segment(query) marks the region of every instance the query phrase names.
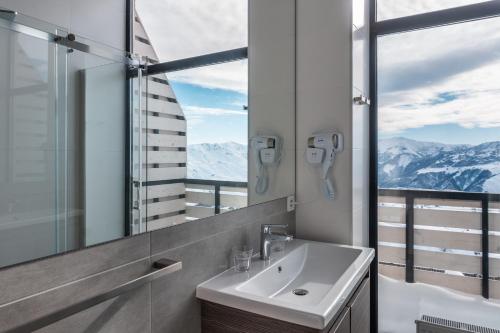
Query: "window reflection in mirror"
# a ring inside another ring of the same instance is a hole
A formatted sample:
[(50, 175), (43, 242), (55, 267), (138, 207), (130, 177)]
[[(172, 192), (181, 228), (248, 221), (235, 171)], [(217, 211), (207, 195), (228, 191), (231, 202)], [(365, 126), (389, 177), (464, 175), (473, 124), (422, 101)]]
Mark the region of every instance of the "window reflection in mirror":
[(247, 206), (248, 158), (248, 133), (247, 86), (248, 69), (246, 60), (194, 68), (165, 74), (160, 82), (157, 76), (149, 79), (147, 89), (147, 133), (146, 152), (147, 156), (146, 185), (148, 195), (146, 213), (148, 231), (218, 214)]

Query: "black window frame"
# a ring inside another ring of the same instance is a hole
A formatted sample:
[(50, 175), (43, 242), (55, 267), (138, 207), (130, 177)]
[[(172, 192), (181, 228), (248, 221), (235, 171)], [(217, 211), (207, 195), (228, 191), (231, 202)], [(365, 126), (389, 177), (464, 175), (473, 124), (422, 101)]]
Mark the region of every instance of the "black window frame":
[[(369, 190), (369, 246), (375, 249), (375, 257), (371, 266), (371, 332), (378, 333), (378, 230), (377, 226), (378, 212), (378, 101), (377, 78), (377, 37), (398, 33), (402, 33), (479, 20), (500, 16), (500, 0), (492, 0), (469, 5), (396, 18), (377, 21), (377, 0), (369, 0), (370, 43), (369, 50), (369, 76), (371, 104), (370, 108), (369, 131), (370, 142), (369, 147), (369, 173), (370, 177)], [(483, 296), (488, 296), (488, 287), (483, 285)], [(487, 269), (488, 262), (484, 260), (488, 256), (483, 256), (483, 266)]]

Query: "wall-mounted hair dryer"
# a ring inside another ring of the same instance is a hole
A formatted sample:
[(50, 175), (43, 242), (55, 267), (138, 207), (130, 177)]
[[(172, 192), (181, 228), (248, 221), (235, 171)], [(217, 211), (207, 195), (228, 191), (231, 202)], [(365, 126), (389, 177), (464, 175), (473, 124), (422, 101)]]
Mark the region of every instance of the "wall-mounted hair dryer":
[(314, 134), (308, 138), (308, 147), (306, 151), (306, 156), (307, 160), (310, 164), (317, 165), (321, 164), (321, 179), (322, 183), (321, 185), (323, 193), (326, 199), (333, 200), (335, 197), (335, 193), (329, 172), (334, 162), (337, 153), (343, 152), (343, 134), (333, 131), (328, 132), (323, 132)]
[(257, 181), (255, 187), (255, 192), (258, 194), (263, 194), (268, 191), (269, 183), (268, 167), (272, 166), (276, 166), (279, 164), (281, 157), (282, 143), (281, 139), (277, 136), (259, 135), (261, 136), (256, 136), (250, 139), (250, 147), (253, 152), (257, 170)]

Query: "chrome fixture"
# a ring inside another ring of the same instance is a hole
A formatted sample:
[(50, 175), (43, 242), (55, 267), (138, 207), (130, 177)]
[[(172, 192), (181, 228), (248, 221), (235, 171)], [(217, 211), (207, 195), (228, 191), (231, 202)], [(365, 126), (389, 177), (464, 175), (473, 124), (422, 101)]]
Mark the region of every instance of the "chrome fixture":
[(9, 20), (14, 20), (15, 18), (18, 14), (16, 11), (9, 10), (0, 8), (0, 15)]
[(309, 292), (308, 290), (304, 289), (295, 289), (291, 292), (295, 295), (300, 296), (304, 296), (308, 294)]
[(363, 95), (360, 95), (353, 98), (353, 103), (356, 105), (370, 105), (370, 99), (367, 97)]
[(260, 258), (263, 260), (269, 260), (271, 253), (271, 246), (273, 242), (284, 241), (289, 241), (293, 240), (293, 236), (289, 235), (285, 233), (277, 233), (272, 231), (272, 229), (285, 229), (289, 226), (285, 224), (262, 224), (261, 227)]

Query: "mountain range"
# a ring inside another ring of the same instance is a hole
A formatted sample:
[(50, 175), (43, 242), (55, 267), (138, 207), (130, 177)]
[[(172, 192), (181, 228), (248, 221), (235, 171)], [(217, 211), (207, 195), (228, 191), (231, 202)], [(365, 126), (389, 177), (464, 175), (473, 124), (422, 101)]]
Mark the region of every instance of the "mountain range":
[[(476, 145), (458, 144), (446, 144), (434, 142), (418, 141), (402, 137), (379, 140), (378, 166), (379, 188), (402, 188), (462, 191), (500, 193), (500, 141), (488, 142)], [(222, 143), (207, 143), (188, 145), (187, 149), (188, 157), (188, 178), (236, 181), (247, 182), (247, 145), (231, 142)]]
[(457, 144), (448, 144), (418, 141), (401, 137), (379, 140), (378, 165), (379, 188), (403, 188), (481, 192), (500, 193), (500, 141), (482, 143), (477, 145)]
[(222, 143), (210, 143), (192, 144), (187, 146), (187, 168), (188, 178), (193, 179), (224, 180), (227, 181), (236, 181), (247, 182), (247, 145), (240, 144), (235, 142), (226, 142)]

